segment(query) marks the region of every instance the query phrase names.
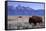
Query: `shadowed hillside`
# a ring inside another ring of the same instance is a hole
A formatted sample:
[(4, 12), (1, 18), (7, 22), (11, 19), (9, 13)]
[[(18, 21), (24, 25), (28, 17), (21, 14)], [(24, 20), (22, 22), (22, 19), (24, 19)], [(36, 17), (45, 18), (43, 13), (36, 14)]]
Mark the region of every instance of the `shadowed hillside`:
[(35, 15), (40, 16), (44, 16), (44, 10), (42, 9), (35, 10), (29, 7), (26, 7), (24, 6), (19, 5), (13, 8), (12, 6), (8, 6), (8, 15), (12, 15), (10, 16), (15, 15), (26, 15), (30, 16)]

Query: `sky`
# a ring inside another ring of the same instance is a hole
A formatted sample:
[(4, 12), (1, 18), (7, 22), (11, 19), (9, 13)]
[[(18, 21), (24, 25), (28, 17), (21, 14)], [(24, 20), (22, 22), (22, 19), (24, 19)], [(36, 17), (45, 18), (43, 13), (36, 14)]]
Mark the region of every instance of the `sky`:
[(28, 3), (16, 2), (8, 2), (8, 6), (13, 6), (14, 9), (17, 5), (19, 5), (32, 8), (32, 9), (36, 10), (40, 9), (44, 9), (44, 4), (34, 3)]
[(15, 0), (6, 0), (9, 1), (17, 1)]
[(40, 2), (44, 2), (46, 0), (6, 0), (9, 1), (31, 1)]
[[(43, 16), (44, 15), (44, 11), (43, 10), (44, 10), (44, 4), (41, 3), (41, 4), (40, 3), (8, 2), (8, 5), (7, 6), (12, 6), (12, 9), (15, 9), (17, 5), (17, 6), (20, 5), (25, 7), (28, 7), (31, 8), (35, 10), (35, 12), (33, 12), (31, 13), (31, 9), (30, 12), (24, 10), (25, 12), (21, 12), (20, 10), (19, 12), (16, 12), (16, 10), (14, 11), (14, 10), (11, 11), (11, 10), (10, 11), (8, 9), (9, 12), (8, 15), (10, 15), (10, 16), (15, 16), (15, 15), (29, 15), (29, 16), (34, 14), (35, 15)], [(38, 11), (36, 12), (36, 10), (42, 9), (42, 11)], [(32, 14), (32, 13), (34, 13)], [(17, 11), (18, 11), (18, 10)]]

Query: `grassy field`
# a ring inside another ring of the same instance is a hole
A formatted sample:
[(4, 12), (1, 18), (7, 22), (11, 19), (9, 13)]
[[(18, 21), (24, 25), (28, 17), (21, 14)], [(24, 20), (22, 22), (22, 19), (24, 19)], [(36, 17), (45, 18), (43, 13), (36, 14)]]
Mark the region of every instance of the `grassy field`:
[(15, 30), (27, 29), (32, 29), (43, 28), (45, 27), (44, 20), (44, 15), (43, 17), (42, 15), (43, 21), (44, 22), (39, 24), (38, 22), (36, 26), (35, 27), (33, 23), (31, 24), (29, 24), (28, 20), (29, 22), (29, 17), (32, 17), (30, 16), (22, 16), (22, 18), (19, 18), (19, 16), (10, 16), (12, 17), (8, 16), (8, 19), (12, 19), (13, 20), (8, 20), (8, 28), (6, 29), (14, 29), (12, 30), (16, 29)]

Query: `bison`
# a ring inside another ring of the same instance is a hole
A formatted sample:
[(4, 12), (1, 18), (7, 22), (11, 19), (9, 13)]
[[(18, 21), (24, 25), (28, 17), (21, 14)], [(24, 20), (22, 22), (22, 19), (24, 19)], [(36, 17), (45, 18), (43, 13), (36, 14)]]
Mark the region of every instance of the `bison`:
[(39, 24), (42, 23), (42, 17), (37, 16), (33, 16), (29, 18), (29, 23), (31, 24), (32, 22), (35, 26), (38, 22)]

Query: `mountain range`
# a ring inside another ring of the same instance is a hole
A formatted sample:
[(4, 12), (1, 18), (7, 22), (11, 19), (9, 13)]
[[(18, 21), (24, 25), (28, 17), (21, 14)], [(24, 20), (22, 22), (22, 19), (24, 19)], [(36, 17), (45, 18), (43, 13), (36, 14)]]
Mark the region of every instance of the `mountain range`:
[(19, 5), (15, 7), (11, 6), (8, 6), (8, 14), (9, 16), (16, 15), (26, 15), (30, 16), (34, 15), (38, 16), (36, 15), (40, 16), (44, 16), (45, 12), (45, 10), (41, 9), (35, 10), (29, 7), (19, 6)]

